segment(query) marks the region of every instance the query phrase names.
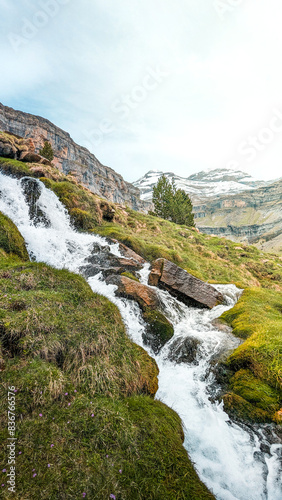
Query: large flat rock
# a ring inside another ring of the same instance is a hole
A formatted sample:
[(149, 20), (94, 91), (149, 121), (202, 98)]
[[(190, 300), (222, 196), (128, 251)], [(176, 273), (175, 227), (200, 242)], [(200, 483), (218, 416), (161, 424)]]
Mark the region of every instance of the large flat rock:
[(160, 303), (156, 291), (148, 286), (142, 284), (124, 276), (117, 276), (113, 275), (106, 278), (106, 284), (113, 284), (118, 287), (115, 293), (117, 296), (124, 297), (131, 300), (135, 300), (140, 306), (142, 310), (146, 310), (147, 307), (155, 309), (160, 306)]
[(193, 276), (175, 264), (165, 259), (158, 259), (152, 263), (152, 270), (149, 277), (149, 285), (158, 287), (167, 290), (172, 295), (185, 304), (205, 308), (211, 308), (223, 302), (223, 295), (210, 285)]

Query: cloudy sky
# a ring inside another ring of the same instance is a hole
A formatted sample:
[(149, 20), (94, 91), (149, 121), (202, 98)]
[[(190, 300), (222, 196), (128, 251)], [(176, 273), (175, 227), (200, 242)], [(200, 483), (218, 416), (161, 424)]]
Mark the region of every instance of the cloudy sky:
[(112, 167), (129, 181), (135, 181), (149, 170), (172, 171), (185, 177), (203, 169), (236, 167), (261, 179), (273, 179), (281, 176), (282, 150), (282, 57), (281, 0), (148, 0), (0, 0), (0, 44), (1, 60), (0, 101), (4, 104), (34, 114), (43, 116), (70, 133), (76, 142), (89, 148), (101, 162)]

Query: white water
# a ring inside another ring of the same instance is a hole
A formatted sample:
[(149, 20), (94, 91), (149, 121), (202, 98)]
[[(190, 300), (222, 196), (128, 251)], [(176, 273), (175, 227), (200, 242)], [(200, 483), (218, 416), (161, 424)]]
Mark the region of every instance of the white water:
[[(238, 340), (231, 335), (217, 330), (210, 322), (234, 305), (241, 292), (233, 285), (218, 285), (226, 300), (227, 306), (218, 306), (211, 311), (189, 308), (170, 296), (167, 292), (158, 291), (166, 315), (174, 325), (175, 334), (172, 340), (156, 355), (146, 348), (156, 360), (160, 369), (158, 398), (178, 412), (182, 420), (185, 433), (185, 446), (198, 471), (199, 475), (218, 500), (282, 500), (281, 467), (279, 459), (282, 454), (282, 445), (272, 443), (269, 453), (260, 453), (260, 441), (266, 443), (265, 426), (257, 426), (255, 430), (245, 430), (235, 424), (230, 422), (221, 405), (212, 403), (208, 397), (215, 383), (213, 377), (209, 372), (209, 363), (211, 358), (223, 349), (234, 348), (238, 345)], [(55, 195), (41, 184), (42, 192), (37, 204), (49, 221), (49, 228), (41, 224), (34, 225), (29, 216), (29, 209), (19, 181), (0, 174), (0, 210), (13, 220), (24, 237), (31, 257), (37, 261), (43, 261), (57, 268), (66, 268), (76, 273), (89, 256), (94, 243), (105, 246), (109, 244), (99, 236), (77, 233), (72, 229), (67, 213)], [(144, 347), (142, 336), (145, 328), (138, 305), (128, 300), (114, 297), (115, 286), (105, 284), (101, 275), (96, 275), (87, 280), (94, 291), (106, 296), (119, 307), (130, 337), (137, 343)], [(193, 364), (180, 363), (176, 364), (167, 359), (171, 346), (176, 339), (184, 339), (190, 336), (201, 341), (197, 362)], [(141, 281), (146, 283), (150, 265), (146, 264), (141, 272)], [(111, 245), (111, 252), (119, 256), (118, 245)]]

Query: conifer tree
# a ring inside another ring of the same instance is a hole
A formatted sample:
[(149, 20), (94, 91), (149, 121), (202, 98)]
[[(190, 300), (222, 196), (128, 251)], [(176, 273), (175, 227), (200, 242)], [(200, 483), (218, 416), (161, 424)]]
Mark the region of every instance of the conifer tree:
[(54, 158), (54, 153), (51, 144), (47, 141), (44, 142), (44, 146), (39, 152), (39, 154), (50, 161), (51, 163)]
[(157, 184), (153, 189), (153, 194), (154, 214), (162, 218), (169, 220), (172, 212), (172, 200), (174, 192), (173, 191), (173, 187), (167, 178), (163, 174), (159, 180)]
[(171, 183), (163, 174), (153, 189), (153, 198), (154, 210), (153, 215), (155, 215), (178, 224), (190, 226), (194, 227), (194, 215), (192, 211), (193, 207), (189, 196), (183, 189), (176, 189), (174, 179)]

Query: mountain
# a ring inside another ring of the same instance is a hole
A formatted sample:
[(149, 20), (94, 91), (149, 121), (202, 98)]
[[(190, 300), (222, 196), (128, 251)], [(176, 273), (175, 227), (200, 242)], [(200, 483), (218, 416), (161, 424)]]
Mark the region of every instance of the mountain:
[(152, 199), (153, 188), (162, 174), (171, 180), (174, 179), (177, 188), (184, 189), (190, 196), (192, 201), (196, 225), (202, 233), (224, 236), (234, 241), (254, 244), (263, 250), (280, 252), (282, 248), (282, 180), (270, 181), (258, 181), (247, 174), (238, 170), (217, 169), (209, 171), (203, 171), (186, 178), (179, 177), (172, 173), (164, 173), (160, 171), (151, 171), (133, 184), (140, 189), (142, 199), (148, 201)]
[(234, 194), (246, 190), (250, 190), (254, 188), (263, 186), (268, 184), (268, 182), (255, 180), (249, 175), (243, 172), (237, 170), (223, 169), (216, 169), (208, 171), (202, 171), (185, 178), (178, 176), (171, 172), (164, 172), (156, 170), (152, 170), (132, 184), (141, 190), (141, 199), (148, 201), (152, 200), (153, 186), (157, 183), (159, 178), (164, 175), (170, 180), (174, 179), (177, 188), (185, 190), (190, 195), (193, 202), (223, 194)]
[(137, 210), (141, 209), (145, 206), (140, 199), (139, 190), (131, 184), (127, 182), (117, 173), (113, 169), (101, 164), (97, 158), (85, 148), (78, 145), (74, 142), (68, 133), (59, 128), (49, 121), (41, 117), (15, 110), (0, 103), (0, 131), (12, 133), (24, 138), (32, 138), (37, 154), (43, 146), (45, 140), (49, 141), (54, 151), (54, 158), (53, 163), (62, 173), (74, 175), (79, 182), (96, 194), (116, 203), (127, 204)]

